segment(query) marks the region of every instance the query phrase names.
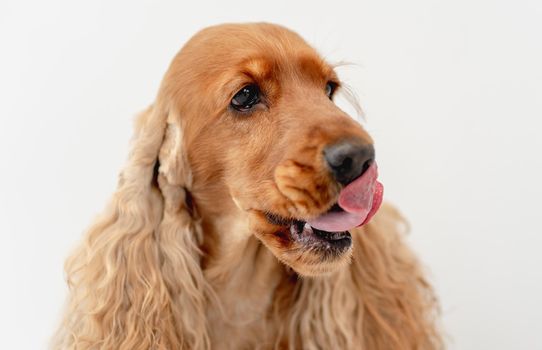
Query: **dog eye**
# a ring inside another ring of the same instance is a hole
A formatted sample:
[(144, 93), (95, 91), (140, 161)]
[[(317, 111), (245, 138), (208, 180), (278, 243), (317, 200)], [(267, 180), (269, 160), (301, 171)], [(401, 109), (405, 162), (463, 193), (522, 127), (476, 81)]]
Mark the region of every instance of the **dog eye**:
[(239, 111), (246, 111), (250, 109), (255, 105), (260, 102), (260, 92), (258, 86), (254, 84), (252, 84), (244, 87), (239, 91), (235, 94), (231, 101), (231, 106), (235, 109)]
[(325, 90), (326, 90), (326, 94), (330, 99), (332, 98), (334, 93), (338, 86), (338, 84), (334, 82), (330, 81), (328, 82), (327, 82)]

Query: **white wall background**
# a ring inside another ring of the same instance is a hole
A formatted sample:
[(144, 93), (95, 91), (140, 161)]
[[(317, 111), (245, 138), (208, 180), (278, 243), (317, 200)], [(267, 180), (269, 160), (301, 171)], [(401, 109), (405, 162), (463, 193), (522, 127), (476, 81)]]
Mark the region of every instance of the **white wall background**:
[(133, 115), (151, 102), (169, 61), (184, 42), (198, 29), (219, 22), (264, 20), (284, 24), (298, 31), (331, 60), (345, 60), (359, 64), (338, 72), (356, 90), (368, 116), (368, 127), (377, 141), (377, 151), (387, 199), (397, 204), (412, 222), (411, 242), (429, 268), (443, 304), (443, 318), (451, 349), (542, 349), (542, 229), (540, 224), (542, 188), (542, 5), (539, 0), (500, 1), (468, 0), (443, 1), (409, 0), (308, 2), (290, 1), (131, 1), (126, 3), (107, 1), (1, 1), (0, 6), (0, 349), (44, 349), (58, 319), (65, 292), (62, 267), (65, 257), (114, 189), (117, 173), (126, 156)]

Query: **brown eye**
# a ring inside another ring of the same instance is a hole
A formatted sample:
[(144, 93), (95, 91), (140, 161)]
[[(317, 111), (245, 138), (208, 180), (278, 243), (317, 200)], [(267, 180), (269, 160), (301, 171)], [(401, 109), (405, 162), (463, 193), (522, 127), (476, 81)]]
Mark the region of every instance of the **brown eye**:
[(235, 109), (239, 111), (247, 111), (251, 109), (255, 105), (260, 102), (260, 92), (258, 86), (254, 84), (252, 84), (244, 87), (239, 91), (235, 94), (231, 101), (230, 105)]
[(326, 95), (331, 99), (332, 98), (334, 93), (338, 86), (338, 84), (334, 82), (330, 81), (328, 82), (327, 82), (325, 90), (326, 91)]

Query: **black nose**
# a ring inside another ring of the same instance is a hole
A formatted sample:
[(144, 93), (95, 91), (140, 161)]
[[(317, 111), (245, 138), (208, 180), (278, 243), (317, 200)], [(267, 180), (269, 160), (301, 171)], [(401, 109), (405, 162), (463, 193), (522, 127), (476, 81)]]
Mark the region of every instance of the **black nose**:
[(324, 150), (324, 157), (335, 179), (340, 183), (344, 185), (348, 184), (361, 175), (369, 167), (375, 156), (374, 146), (367, 144), (363, 144), (350, 141), (344, 141), (338, 143), (326, 146)]

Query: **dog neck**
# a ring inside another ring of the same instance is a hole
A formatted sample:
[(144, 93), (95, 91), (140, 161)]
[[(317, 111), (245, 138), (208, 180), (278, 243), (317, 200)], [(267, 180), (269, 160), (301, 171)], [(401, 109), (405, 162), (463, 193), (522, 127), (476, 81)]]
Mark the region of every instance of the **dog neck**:
[(208, 309), (208, 319), (211, 338), (220, 339), (223, 344), (225, 339), (235, 339), (235, 344), (231, 344), (233, 348), (241, 344), (245, 345), (256, 339), (267, 338), (270, 342), (276, 334), (276, 330), (270, 328), (267, 315), (272, 310), (277, 289), (282, 283), (287, 273), (286, 269), (262, 243), (250, 232), (247, 215), (236, 207), (232, 207), (220, 216), (209, 216), (213, 218), (209, 221), (203, 212), (202, 227), (204, 234), (202, 265), (205, 276), (211, 287), (217, 300), (218, 307), (213, 306)]

